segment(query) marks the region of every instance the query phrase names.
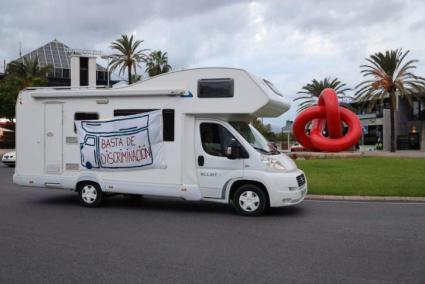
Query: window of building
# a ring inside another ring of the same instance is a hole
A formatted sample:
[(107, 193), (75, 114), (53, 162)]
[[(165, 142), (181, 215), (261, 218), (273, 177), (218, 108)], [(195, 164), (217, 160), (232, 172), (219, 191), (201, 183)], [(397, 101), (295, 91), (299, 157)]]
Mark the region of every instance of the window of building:
[(424, 103), (415, 99), (412, 104), (411, 107), (411, 120), (419, 120), (424, 121), (425, 119), (425, 107)]
[(99, 115), (98, 113), (90, 112), (76, 112), (74, 115), (74, 133), (76, 133), (76, 130), (75, 121), (80, 120), (97, 120), (99, 119)]
[(86, 57), (80, 57), (80, 86), (88, 86), (89, 75), (88, 74), (88, 58)]
[(66, 79), (70, 78), (70, 70), (68, 69), (63, 69), (63, 78), (67, 78)]
[(412, 104), (412, 108), (411, 119), (414, 120), (419, 120), (420, 112), (420, 102), (415, 100), (414, 100)]
[(200, 127), (200, 131), (202, 146), (205, 152), (210, 155), (222, 157), (226, 157), (226, 151), (227, 147), (233, 147), (238, 146), (243, 149), (241, 145), (237, 140), (226, 128), (219, 124), (215, 123), (201, 123)]
[[(166, 141), (174, 141), (175, 131), (175, 118), (174, 120), (175, 113), (174, 109), (163, 109), (162, 111), (163, 123), (163, 140)], [(114, 116), (124, 116), (144, 113), (156, 110), (158, 109), (117, 109), (115, 110), (114, 111)]]
[(80, 57), (80, 68), (83, 69), (88, 69), (89, 59), (88, 57)]
[(102, 81), (106, 80), (105, 72), (99, 71), (95, 72), (97, 73), (97, 79), (98, 81)]
[(382, 125), (365, 125), (367, 126), (363, 126), (363, 138), (362, 144), (365, 145), (375, 145), (379, 143), (382, 143), (383, 139), (383, 134)]
[(213, 98), (234, 97), (234, 80), (230, 78), (218, 78), (216, 79), (202, 79), (198, 80), (198, 98)]
[(390, 100), (391, 99), (387, 98), (383, 100), (383, 108), (386, 109), (390, 109)]
[(54, 69), (55, 75), (55, 77), (58, 78), (62, 78), (62, 69), (58, 68), (56, 68)]

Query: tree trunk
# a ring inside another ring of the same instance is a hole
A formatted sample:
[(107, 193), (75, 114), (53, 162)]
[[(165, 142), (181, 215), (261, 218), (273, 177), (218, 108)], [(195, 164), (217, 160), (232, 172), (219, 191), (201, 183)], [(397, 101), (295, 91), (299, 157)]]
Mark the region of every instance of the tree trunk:
[(132, 84), (132, 72), (131, 70), (132, 66), (130, 65), (131, 66), (127, 66), (128, 70), (128, 81), (129, 85)]
[(395, 152), (396, 151), (396, 147), (395, 142), (396, 144), (395, 137), (395, 104), (396, 104), (395, 100), (395, 96), (394, 92), (391, 92), (390, 95), (390, 150), (391, 152)]

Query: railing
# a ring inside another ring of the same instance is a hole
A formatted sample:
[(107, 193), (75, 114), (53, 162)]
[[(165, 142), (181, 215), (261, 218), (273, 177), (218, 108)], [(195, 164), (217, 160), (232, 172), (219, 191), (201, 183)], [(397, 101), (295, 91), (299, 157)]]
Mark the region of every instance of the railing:
[(365, 114), (358, 114), (356, 115), (360, 118), (358, 119), (370, 119), (377, 118), (377, 113), (369, 113)]

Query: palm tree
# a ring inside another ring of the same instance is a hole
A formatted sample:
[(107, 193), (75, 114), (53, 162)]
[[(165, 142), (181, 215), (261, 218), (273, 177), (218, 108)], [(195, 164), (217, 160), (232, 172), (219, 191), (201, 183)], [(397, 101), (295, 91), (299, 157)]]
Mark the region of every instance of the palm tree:
[(317, 81), (319, 80), (314, 79), (309, 83), (305, 85), (300, 89), (302, 90), (296, 93), (304, 95), (293, 100), (295, 101), (302, 100), (304, 101), (300, 103), (297, 111), (300, 112), (309, 107), (316, 104), (319, 97), (322, 91), (326, 88), (331, 88), (335, 90), (339, 99), (346, 97), (345, 92), (351, 90), (350, 88), (347, 88), (345, 83), (343, 83), (336, 78), (332, 79), (330, 78), (326, 78), (323, 80)]
[(146, 67), (147, 65), (145, 72), (149, 74), (150, 77), (158, 75), (164, 73), (168, 72), (172, 69), (170, 65), (168, 63), (168, 59), (167, 52), (163, 53), (161, 52), (163, 51), (152, 51), (146, 61)]
[(389, 98), (390, 106), (390, 130), (391, 152), (395, 152), (395, 136), (394, 113), (396, 105), (396, 96), (405, 97), (411, 105), (414, 99), (424, 101), (420, 94), (424, 91), (425, 85), (425, 79), (415, 75), (410, 71), (416, 68), (415, 64), (419, 60), (412, 60), (404, 61), (410, 50), (403, 52), (402, 49), (388, 50), (384, 53), (379, 52), (372, 55), (366, 59), (367, 63), (361, 66), (361, 74), (368, 79), (356, 86), (356, 98), (358, 101), (369, 102), (373, 104), (379, 101), (382, 102), (385, 98)]
[(111, 43), (111, 48), (117, 51), (117, 53), (111, 55), (110, 67), (112, 71), (118, 68), (120, 76), (127, 68), (128, 77), (128, 81), (130, 85), (133, 81), (132, 74), (133, 70), (136, 75), (137, 73), (137, 67), (141, 61), (146, 60), (146, 56), (144, 52), (148, 49), (138, 49), (143, 40), (134, 40), (132, 34), (129, 38), (127, 35), (122, 35), (120, 38)]
[(32, 59), (23, 57), (23, 60), (14, 61), (8, 64), (7, 69), (7, 73), (11, 78), (15, 78), (19, 83), (20, 89), (32, 86), (40, 86), (47, 85), (47, 74), (53, 69), (52, 65), (48, 65), (41, 67), (39, 64), (38, 56)]
[(135, 83), (142, 80), (142, 75), (137, 74), (133, 74), (132, 77), (132, 82)]

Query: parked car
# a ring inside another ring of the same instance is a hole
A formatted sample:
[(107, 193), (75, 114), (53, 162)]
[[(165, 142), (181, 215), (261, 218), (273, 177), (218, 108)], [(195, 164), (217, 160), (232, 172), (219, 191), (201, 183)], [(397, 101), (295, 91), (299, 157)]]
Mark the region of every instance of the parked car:
[(290, 149), (292, 153), (293, 152), (303, 152), (308, 150), (303, 146), (299, 144), (295, 144), (293, 145), (292, 145)]
[(16, 152), (14, 151), (10, 152), (8, 152), (4, 154), (1, 161), (2, 161), (2, 163), (10, 167), (14, 167), (16, 163)]

